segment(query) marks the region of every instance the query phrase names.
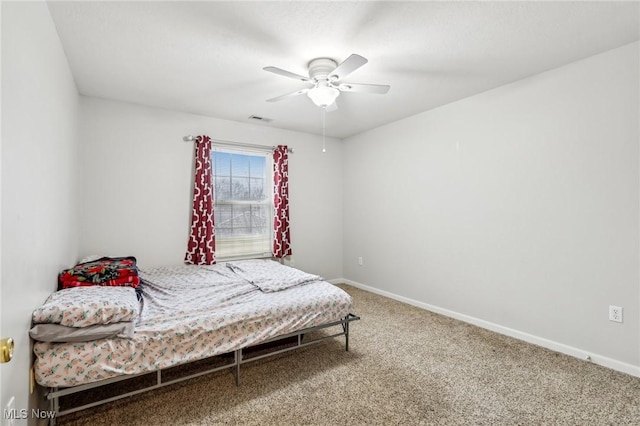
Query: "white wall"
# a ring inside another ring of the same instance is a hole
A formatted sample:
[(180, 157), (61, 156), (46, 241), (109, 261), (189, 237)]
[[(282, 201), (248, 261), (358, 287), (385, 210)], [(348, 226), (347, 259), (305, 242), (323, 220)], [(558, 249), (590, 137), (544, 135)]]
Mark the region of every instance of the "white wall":
[(194, 144), (182, 141), (184, 135), (208, 134), (211, 138), (271, 146), (284, 143), (296, 151), (289, 156), (291, 233), (295, 266), (331, 279), (342, 276), (342, 149), (337, 140), (327, 139), (327, 153), (321, 153), (321, 137), (258, 125), (241, 123), (81, 96), (80, 132), (84, 170), (82, 178), (85, 216), (82, 226), (81, 250), (83, 254), (119, 254), (136, 256), (141, 266), (183, 263), (190, 223)]
[(77, 136), (78, 94), (48, 9), (44, 2), (17, 3), (2, 2), (2, 185), (1, 189), (2, 207), (2, 254), (1, 265), (2, 287), (2, 328), (0, 335), (13, 337), (16, 343), (14, 360), (2, 365), (1, 410), (12, 396), (16, 396), (15, 409), (27, 409), (29, 400), (29, 373), (31, 354), (28, 332), (32, 313), (55, 288), (58, 271), (73, 262), (78, 254), (78, 225), (80, 216), (79, 187), (79, 163)]
[[(576, 355), (591, 354), (595, 361), (639, 375), (639, 128), (638, 42), (468, 98), (346, 139), (344, 149), (344, 277), (433, 309), (473, 321)], [(608, 304), (624, 307), (624, 324), (608, 322)], [(357, 256), (362, 256), (365, 264), (357, 266)]]

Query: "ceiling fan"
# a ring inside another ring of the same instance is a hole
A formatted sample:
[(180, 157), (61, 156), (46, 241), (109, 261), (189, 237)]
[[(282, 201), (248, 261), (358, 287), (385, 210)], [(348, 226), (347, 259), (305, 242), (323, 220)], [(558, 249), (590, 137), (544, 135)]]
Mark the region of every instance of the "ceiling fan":
[(379, 85), (342, 82), (341, 80), (368, 62), (366, 58), (356, 54), (352, 54), (348, 58), (338, 65), (335, 60), (328, 58), (317, 58), (310, 61), (308, 65), (308, 77), (297, 74), (272, 66), (262, 68), (266, 71), (312, 84), (313, 86), (267, 100), (267, 102), (275, 102), (300, 95), (305, 94), (318, 106), (330, 112), (338, 108), (335, 101), (341, 92), (384, 94), (390, 90), (390, 85)]

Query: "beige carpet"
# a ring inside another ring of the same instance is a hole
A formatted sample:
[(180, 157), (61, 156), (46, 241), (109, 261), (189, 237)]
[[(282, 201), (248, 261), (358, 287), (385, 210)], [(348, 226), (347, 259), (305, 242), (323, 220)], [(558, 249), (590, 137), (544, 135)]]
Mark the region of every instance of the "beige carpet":
[(551, 424), (582, 425), (617, 425), (640, 424), (640, 379), (532, 345), (348, 286), (342, 286), (355, 298), (356, 312), (362, 319), (352, 324), (350, 352), (344, 352), (344, 338), (337, 339), (243, 366), (241, 386), (236, 387), (231, 370), (216, 373), (60, 418), (58, 424), (71, 425), (234, 425), (528, 425)]

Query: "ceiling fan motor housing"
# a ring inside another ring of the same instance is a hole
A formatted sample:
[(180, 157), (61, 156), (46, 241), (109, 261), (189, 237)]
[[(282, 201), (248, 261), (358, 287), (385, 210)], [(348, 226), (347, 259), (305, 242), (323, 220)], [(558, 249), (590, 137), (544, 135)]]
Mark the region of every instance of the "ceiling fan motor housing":
[(337, 62), (329, 58), (316, 58), (309, 62), (308, 66), (309, 70), (309, 77), (314, 80), (317, 81), (327, 80), (329, 74), (337, 68)]

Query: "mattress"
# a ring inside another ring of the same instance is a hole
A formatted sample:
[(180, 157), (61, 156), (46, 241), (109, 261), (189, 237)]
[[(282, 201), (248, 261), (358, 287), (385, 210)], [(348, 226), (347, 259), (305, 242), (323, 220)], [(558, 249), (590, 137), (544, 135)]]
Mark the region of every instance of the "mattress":
[[(36, 380), (40, 385), (50, 387), (66, 387), (89, 383), (123, 375), (133, 375), (158, 370), (225, 353), (260, 343), (271, 338), (339, 320), (347, 316), (352, 308), (352, 298), (340, 288), (319, 279), (282, 286), (276, 291), (265, 291), (260, 288), (261, 276), (252, 273), (252, 268), (244, 268), (241, 274), (224, 264), (209, 266), (190, 266), (165, 267), (139, 272), (142, 279), (142, 307), (133, 338), (115, 338), (76, 343), (56, 343), (34, 342), (36, 360), (34, 366)], [(265, 273), (263, 264), (250, 262), (242, 265), (259, 266), (256, 270)], [(267, 280), (273, 282), (273, 275)]]

